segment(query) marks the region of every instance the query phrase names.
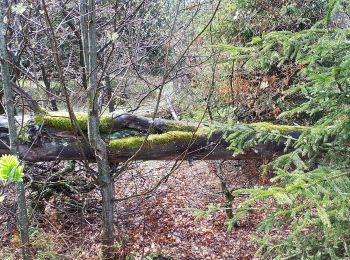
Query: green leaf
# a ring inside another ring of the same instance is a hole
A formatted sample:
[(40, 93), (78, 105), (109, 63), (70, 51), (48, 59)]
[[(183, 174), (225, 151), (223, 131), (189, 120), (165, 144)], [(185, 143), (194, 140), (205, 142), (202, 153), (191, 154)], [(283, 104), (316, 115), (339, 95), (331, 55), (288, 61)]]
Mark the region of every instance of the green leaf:
[(10, 155), (3, 155), (0, 159), (0, 180), (7, 182), (18, 182), (22, 181), (23, 177), (23, 169), (24, 167), (20, 165), (18, 160), (16, 156)]

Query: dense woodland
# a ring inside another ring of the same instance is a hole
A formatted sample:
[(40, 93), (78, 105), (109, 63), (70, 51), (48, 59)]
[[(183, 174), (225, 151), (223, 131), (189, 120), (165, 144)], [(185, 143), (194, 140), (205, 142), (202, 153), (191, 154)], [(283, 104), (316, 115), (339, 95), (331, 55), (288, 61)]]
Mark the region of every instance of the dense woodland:
[(350, 2), (346, 0), (134, 0), (2, 0), (0, 16), (1, 107), (0, 128), (0, 259), (314, 259), (350, 259)]

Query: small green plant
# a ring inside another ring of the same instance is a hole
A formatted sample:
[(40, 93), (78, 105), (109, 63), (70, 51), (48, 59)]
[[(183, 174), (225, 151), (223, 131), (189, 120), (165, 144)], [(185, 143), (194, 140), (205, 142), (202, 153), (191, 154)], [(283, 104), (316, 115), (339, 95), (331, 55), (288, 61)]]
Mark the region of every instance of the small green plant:
[(204, 219), (211, 215), (220, 211), (221, 209), (222, 211), (222, 206), (218, 204), (212, 204), (212, 203), (208, 205), (206, 210), (203, 209), (189, 208), (186, 209), (187, 211), (192, 212), (193, 217), (194, 217), (196, 222), (199, 222)]
[(16, 156), (10, 155), (3, 155), (0, 159), (0, 179), (4, 182), (21, 182), (23, 178), (23, 166), (21, 166)]
[[(3, 155), (0, 159), (0, 180), (4, 182), (18, 182), (22, 181), (23, 175), (23, 166), (20, 166), (20, 164), (16, 156), (10, 155)], [(2, 202), (3, 201), (5, 197), (4, 196), (0, 196), (0, 202)]]
[(54, 236), (50, 234), (45, 232), (43, 229), (37, 227), (30, 229), (30, 236), (33, 242), (32, 241), (32, 246), (36, 253), (35, 258), (35, 259), (39, 260), (43, 260), (48, 259), (53, 260), (60, 259), (59, 254), (55, 251), (54, 246), (55, 248), (55, 240)]

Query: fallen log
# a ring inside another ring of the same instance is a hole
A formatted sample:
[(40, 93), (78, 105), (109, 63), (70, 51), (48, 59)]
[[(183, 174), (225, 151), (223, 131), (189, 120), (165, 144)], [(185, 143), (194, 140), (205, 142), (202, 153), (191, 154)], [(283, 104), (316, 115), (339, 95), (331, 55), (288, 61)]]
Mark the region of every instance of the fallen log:
[[(134, 160), (215, 160), (222, 159), (229, 160), (270, 158), (275, 155), (283, 153), (285, 147), (283, 143), (271, 142), (255, 145), (245, 150), (243, 154), (233, 156), (233, 152), (227, 149), (230, 144), (225, 139), (226, 132), (245, 131), (247, 125), (236, 125), (229, 130), (217, 129), (213, 131), (208, 127), (202, 124), (167, 120), (159, 118), (155, 119), (128, 114), (112, 114), (101, 117), (100, 130), (107, 144), (109, 160), (114, 163), (126, 161), (130, 158)], [(69, 116), (64, 113), (51, 113), (32, 117), (18, 118), (18, 122), (25, 122), (21, 132), (22, 140), (19, 145), (20, 157), (26, 161), (37, 162), (61, 160), (87, 160), (93, 162), (95, 157), (91, 150), (82, 137), (74, 134)], [(0, 155), (9, 153), (8, 146), (7, 118), (3, 116), (0, 119)], [(269, 124), (268, 126), (281, 131), (286, 135), (298, 136), (305, 128), (290, 126), (277, 126)], [(87, 118), (86, 114), (77, 113), (78, 126), (85, 132), (87, 128)]]

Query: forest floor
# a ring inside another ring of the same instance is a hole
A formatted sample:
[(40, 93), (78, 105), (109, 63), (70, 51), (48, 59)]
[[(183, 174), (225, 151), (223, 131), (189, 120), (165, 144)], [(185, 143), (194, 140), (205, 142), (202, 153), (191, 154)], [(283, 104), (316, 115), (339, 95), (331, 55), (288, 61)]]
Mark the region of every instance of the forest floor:
[[(153, 192), (144, 196), (123, 200), (116, 204), (116, 247), (121, 259), (151, 259), (156, 256), (167, 257), (157, 259), (253, 259), (256, 249), (250, 240), (256, 231), (257, 224), (263, 216), (256, 214), (251, 214), (239, 223), (239, 227), (228, 233), (225, 223), (227, 219), (224, 210), (197, 221), (192, 211), (188, 209), (205, 209), (212, 203), (222, 204), (225, 202), (221, 193), (220, 182), (214, 173), (213, 163), (201, 161), (191, 163), (185, 162), (175, 171)], [(76, 198), (79, 202), (80, 207), (75, 207), (72, 199), (62, 195), (53, 196), (45, 210), (45, 220), (38, 223), (31, 235), (37, 255), (37, 259), (99, 259), (100, 216), (101, 210), (100, 197), (97, 190)], [(153, 187), (158, 183), (160, 179), (168, 174), (173, 165), (168, 162), (144, 162), (133, 166), (128, 172), (117, 179), (115, 189), (117, 198), (123, 198), (142, 193)], [(13, 230), (1, 235), (0, 244), (0, 259), (15, 259), (18, 254), (18, 234)], [(231, 180), (237, 187), (244, 186), (243, 180), (231, 176)]]

